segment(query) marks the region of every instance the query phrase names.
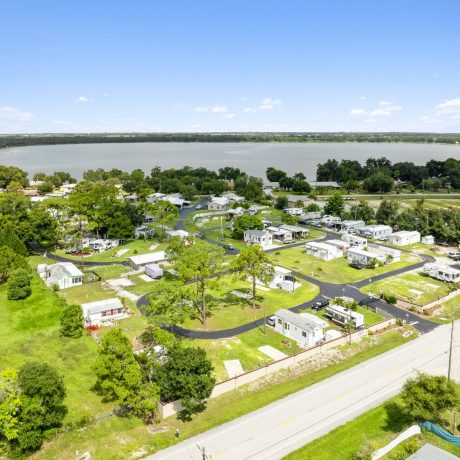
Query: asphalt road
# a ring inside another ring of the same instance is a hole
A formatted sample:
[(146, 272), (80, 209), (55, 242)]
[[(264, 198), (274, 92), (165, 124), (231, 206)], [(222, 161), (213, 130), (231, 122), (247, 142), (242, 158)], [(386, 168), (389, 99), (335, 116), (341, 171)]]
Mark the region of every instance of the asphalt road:
[[(197, 446), (204, 447), (209, 460), (277, 460), (326, 433), (338, 426), (375, 407), (399, 392), (405, 380), (419, 370), (435, 374), (447, 374), (450, 326), (443, 325), (415, 340), (271, 404), (195, 437), (186, 440), (146, 458), (150, 460), (199, 460), (203, 458)], [(452, 376), (456, 381), (460, 380), (460, 321), (456, 321), (455, 331)]]

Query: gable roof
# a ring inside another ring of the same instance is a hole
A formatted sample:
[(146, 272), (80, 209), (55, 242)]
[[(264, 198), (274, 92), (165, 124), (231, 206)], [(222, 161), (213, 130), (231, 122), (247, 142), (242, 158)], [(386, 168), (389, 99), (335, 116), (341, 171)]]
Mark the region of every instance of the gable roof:
[(111, 298), (109, 299), (81, 304), (82, 311), (84, 316), (90, 315), (113, 309), (124, 308), (119, 298)]

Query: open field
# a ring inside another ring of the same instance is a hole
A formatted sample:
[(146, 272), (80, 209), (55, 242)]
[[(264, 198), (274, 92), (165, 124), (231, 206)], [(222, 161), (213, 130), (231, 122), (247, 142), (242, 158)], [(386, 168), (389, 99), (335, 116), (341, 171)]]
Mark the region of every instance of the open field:
[(219, 280), (216, 288), (208, 290), (206, 299), (208, 315), (207, 323), (204, 327), (199, 319), (189, 319), (182, 325), (187, 328), (199, 330), (218, 330), (230, 328), (256, 320), (263, 316), (263, 306), (265, 306), (267, 316), (271, 315), (279, 309), (292, 307), (312, 299), (318, 294), (319, 288), (307, 282), (302, 281), (301, 286), (291, 293), (278, 289), (270, 289), (267, 291), (258, 288), (257, 292), (256, 301), (258, 308), (253, 309), (251, 305), (252, 301), (236, 296), (230, 292), (236, 290), (248, 294), (252, 293), (250, 281), (244, 281), (234, 280), (230, 275), (226, 275)]
[(58, 295), (67, 301), (67, 303), (80, 305), (84, 303), (102, 300), (114, 297), (116, 292), (113, 289), (103, 286), (103, 282), (93, 282), (65, 289), (58, 291)]
[(262, 329), (258, 328), (231, 338), (214, 340), (191, 340), (186, 342), (193, 346), (199, 346), (205, 349), (214, 366), (216, 377), (218, 381), (226, 380), (228, 376), (224, 366), (223, 361), (236, 359), (240, 360), (242, 366), (245, 371), (249, 371), (266, 364), (273, 362), (271, 358), (258, 350), (258, 347), (265, 345), (270, 345), (289, 356), (300, 350), (296, 342), (289, 339), (274, 331), (272, 327), (266, 326), (266, 334), (264, 334)]
[(270, 253), (269, 257), (274, 264), (294, 270), (322, 281), (338, 284), (354, 282), (370, 278), (379, 274), (386, 273), (421, 261), (418, 256), (402, 252), (401, 261), (373, 269), (366, 269), (359, 270), (349, 267), (349, 262), (344, 257), (328, 261), (324, 261), (320, 259), (306, 254), (303, 247), (296, 247), (273, 253)]
[(434, 301), (446, 295), (450, 292), (449, 284), (432, 278), (421, 272), (409, 273), (399, 275), (370, 284), (362, 289), (362, 292), (381, 295), (382, 293), (395, 295), (399, 299), (420, 305), (424, 305)]
[[(166, 246), (166, 243), (161, 243), (156, 239), (140, 239), (134, 240), (135, 239), (127, 241), (127, 243), (101, 253), (95, 253), (83, 257), (83, 261), (94, 262), (122, 262), (128, 259), (129, 257), (150, 252), (164, 250)], [(56, 254), (78, 262), (80, 263), (82, 259), (81, 256), (75, 256), (65, 253), (65, 250), (57, 250)], [(118, 251), (122, 251), (123, 250), (128, 250), (123, 255), (117, 256)], [(153, 245), (158, 245), (158, 247), (152, 251), (148, 248)]]
[(63, 458), (73, 458), (76, 451), (83, 452), (87, 451), (97, 460), (114, 460), (139, 457), (177, 443), (174, 433), (176, 428), (180, 428), (181, 440), (195, 435), (248, 413), (320, 381), (407, 342), (398, 332), (390, 332), (381, 336), (372, 338), (373, 342), (366, 340), (362, 343), (344, 346), (344, 350), (349, 350), (354, 354), (349, 358), (314, 371), (298, 375), (280, 374), (279, 380), (247, 386), (225, 394), (209, 401), (204, 412), (195, 416), (191, 422), (183, 422), (173, 417), (163, 420), (160, 425), (167, 432), (157, 434), (153, 430), (159, 426), (145, 426), (137, 418), (113, 418), (91, 426), (85, 431), (74, 431), (61, 434), (34, 456), (34, 460), (59, 460)]
[(3, 351), (0, 355), (0, 368), (11, 367), (18, 369), (23, 363), (33, 361), (45, 362), (56, 368), (63, 376), (67, 390), (65, 403), (69, 409), (65, 422), (75, 422), (108, 409), (110, 405), (101, 403), (100, 398), (92, 392), (91, 388), (95, 381), (90, 367), (96, 358), (97, 344), (86, 332), (80, 339), (73, 339), (62, 337), (59, 332), (62, 307), (62, 302), (54, 292), (45, 286), (38, 276), (34, 274), (32, 282), (32, 295), (25, 300), (11, 301), (7, 299), (7, 290), (6, 285), (0, 285), (0, 341)]
[[(313, 441), (302, 448), (285, 457), (284, 460), (337, 460), (337, 452), (340, 452), (340, 460), (354, 460), (356, 454), (363, 445), (370, 442), (375, 443), (376, 448), (383, 447), (411, 424), (403, 417), (397, 407), (401, 400), (397, 397), (365, 413), (353, 420), (335, 429), (329, 433)], [(405, 447), (417, 440), (420, 446), (428, 442), (456, 455), (460, 455), (460, 449), (429, 432), (425, 432), (404, 442), (382, 458), (387, 460), (407, 457), (397, 457), (406, 452)], [(452, 414), (446, 416), (451, 422)]]
[(109, 279), (117, 278), (128, 272), (129, 272), (129, 268), (125, 266), (121, 265), (108, 265), (106, 266), (93, 267), (85, 269), (85, 271), (93, 272), (98, 275), (101, 279), (105, 281)]

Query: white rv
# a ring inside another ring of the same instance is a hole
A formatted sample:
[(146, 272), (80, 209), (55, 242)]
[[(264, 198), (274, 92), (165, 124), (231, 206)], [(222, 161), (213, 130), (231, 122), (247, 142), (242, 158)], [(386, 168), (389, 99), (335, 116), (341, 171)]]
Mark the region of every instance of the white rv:
[(423, 271), (431, 277), (442, 281), (449, 282), (460, 282), (460, 270), (458, 270), (448, 266), (432, 263), (428, 263), (423, 266)]

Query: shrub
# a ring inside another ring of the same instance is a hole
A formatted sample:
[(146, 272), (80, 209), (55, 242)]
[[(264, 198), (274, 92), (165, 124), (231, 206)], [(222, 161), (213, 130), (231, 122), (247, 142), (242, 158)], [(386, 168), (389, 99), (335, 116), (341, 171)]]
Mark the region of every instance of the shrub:
[(388, 303), (393, 305), (397, 303), (397, 299), (395, 295), (391, 294), (384, 294), (384, 300)]
[(81, 308), (79, 305), (67, 305), (63, 311), (61, 316), (60, 321), (61, 326), (60, 331), (63, 336), (77, 338), (81, 336), (83, 332), (83, 316)]
[(12, 272), (8, 282), (8, 300), (17, 300), (24, 299), (30, 296), (32, 291), (30, 283), (31, 281), (31, 277), (28, 271), (22, 268), (19, 268)]

